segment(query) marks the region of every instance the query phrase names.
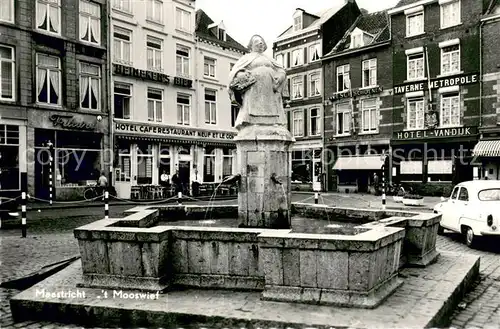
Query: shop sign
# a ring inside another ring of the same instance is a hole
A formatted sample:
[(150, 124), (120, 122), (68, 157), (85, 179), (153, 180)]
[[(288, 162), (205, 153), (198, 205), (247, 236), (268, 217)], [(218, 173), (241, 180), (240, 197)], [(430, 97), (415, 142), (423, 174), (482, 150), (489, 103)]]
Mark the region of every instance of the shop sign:
[(145, 80), (167, 84), (171, 83), (168, 75), (158, 72), (149, 71), (138, 69), (131, 67), (123, 65), (117, 64), (113, 64), (113, 74), (129, 77), (139, 78)]
[(234, 139), (235, 135), (234, 133), (227, 132), (207, 131), (173, 127), (163, 127), (135, 124), (115, 123), (115, 130), (118, 132), (127, 132), (143, 134), (150, 134), (169, 137), (186, 137), (199, 138), (222, 139), (226, 139), (230, 140)]
[(401, 94), (411, 92), (422, 91), (430, 89), (435, 89), (445, 87), (465, 85), (479, 82), (478, 81), (478, 74), (469, 74), (471, 75), (456, 76), (431, 80), (429, 83), (425, 82), (420, 82), (398, 86), (394, 86), (394, 94)]
[(360, 96), (367, 95), (377, 94), (383, 91), (383, 88), (379, 86), (371, 88), (361, 88), (347, 91), (333, 94), (330, 98), (331, 101), (335, 101), (341, 99)]
[(54, 127), (59, 127), (67, 129), (89, 130), (90, 131), (95, 130), (96, 126), (96, 122), (86, 122), (82, 120), (77, 119), (73, 116), (69, 115), (60, 115), (54, 114), (49, 117), (49, 119), (52, 123)]
[(192, 80), (180, 77), (174, 77), (174, 85), (182, 87), (191, 88), (192, 86)]
[(446, 128), (425, 130), (421, 130), (405, 131), (394, 132), (393, 137), (394, 140), (408, 140), (429, 139), (442, 138), (455, 137), (472, 136), (477, 135), (477, 127)]

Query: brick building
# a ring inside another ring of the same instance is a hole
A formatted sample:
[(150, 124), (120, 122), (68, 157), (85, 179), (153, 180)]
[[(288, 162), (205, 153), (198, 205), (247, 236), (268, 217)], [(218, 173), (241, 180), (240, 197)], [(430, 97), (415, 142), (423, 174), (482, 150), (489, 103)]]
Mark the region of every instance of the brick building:
[(324, 133), (326, 152), (325, 165), (329, 191), (349, 191), (367, 192), (372, 184), (375, 173), (380, 177), (384, 153), (389, 151), (392, 132), (392, 51), (390, 44), (389, 18), (386, 11), (360, 15), (333, 49), (323, 57), (325, 106)]
[(49, 170), (48, 142), (54, 146), (52, 175), (57, 199), (81, 198), (88, 181), (96, 181), (100, 170), (110, 168), (105, 166), (109, 159), (103, 149), (109, 148), (109, 129), (106, 74), (107, 70), (107, 2), (102, 0), (91, 1), (77, 0), (55, 1), (1, 0), (0, 35), (2, 87), (0, 101), (0, 126), (2, 161), (2, 191), (8, 190), (19, 193), (20, 185), (26, 185), (29, 193), (48, 200)]
[(465, 0), (402, 0), (390, 10), (393, 58), (394, 109), (393, 114), (394, 130), (392, 140), (392, 162), (396, 181), (413, 182), (417, 186), (427, 183), (426, 188), (438, 190), (448, 188), (451, 183), (472, 179), (473, 171), (470, 165), (472, 160), (472, 151), (478, 139), (478, 127), (480, 123), (480, 38), (479, 22), (484, 11), (483, 4), (487, 1)]
[(324, 115), (323, 100), (323, 76), (321, 60), (321, 56), (329, 52), (341, 38), (359, 14), (360, 10), (354, 0), (348, 0), (317, 14), (313, 14), (298, 8), (293, 15), (293, 24), (274, 41), (273, 48), (274, 56), (277, 61), (284, 66), (287, 72), (290, 95), (290, 99), (286, 106), (289, 128), (296, 140), (292, 148), (292, 189), (302, 189), (311, 190), (314, 182), (321, 182), (323, 190), (325, 186), (325, 176), (323, 172), (323, 119)]
[(500, 1), (496, 0), (491, 0), (489, 4), (485, 9), (485, 13), (480, 23), (481, 33), (481, 57), (482, 94), (480, 106), (481, 121), (480, 122), (480, 140), (474, 150), (474, 155), (477, 160), (473, 163), (480, 169), (475, 172), (477, 178), (500, 179), (500, 55), (499, 51), (500, 39)]

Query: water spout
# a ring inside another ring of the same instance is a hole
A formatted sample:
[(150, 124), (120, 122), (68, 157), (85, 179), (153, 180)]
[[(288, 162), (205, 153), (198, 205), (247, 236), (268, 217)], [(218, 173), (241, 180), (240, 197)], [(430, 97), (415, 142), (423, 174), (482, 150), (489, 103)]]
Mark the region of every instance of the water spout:
[(241, 174), (234, 174), (236, 175), (232, 175), (224, 179), (221, 184), (232, 184), (239, 183), (241, 179)]
[(271, 176), (271, 180), (276, 184), (281, 185), (283, 185), (281, 181), (277, 178), (275, 173), (274, 172)]

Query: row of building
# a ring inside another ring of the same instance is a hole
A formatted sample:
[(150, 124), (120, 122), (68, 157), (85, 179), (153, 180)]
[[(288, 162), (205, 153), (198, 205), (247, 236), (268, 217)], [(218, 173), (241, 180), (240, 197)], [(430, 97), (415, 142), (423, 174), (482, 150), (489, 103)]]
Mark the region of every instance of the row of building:
[(195, 10), (195, 0), (147, 0), (143, 1), (121, 0), (0, 0), (0, 163), (0, 189), (4, 197), (17, 196), (22, 188), (40, 199), (48, 199), (51, 176), (56, 199), (81, 199), (87, 186), (94, 184), (102, 171), (109, 176), (121, 197), (129, 198), (134, 186), (158, 185), (162, 172), (170, 176), (178, 169), (181, 180), (187, 183), (195, 171), (202, 183), (213, 184), (233, 173), (235, 145), (232, 140), (235, 136), (234, 123), (238, 109), (232, 105), (227, 92), (229, 72), (233, 65), (247, 50), (227, 33), (223, 22), (215, 22), (202, 10)]
[(404, 182), (432, 194), (439, 194), (453, 183), (476, 178), (500, 179), (500, 55), (498, 46), (500, 41), (500, 2), (496, 0), (402, 0), (393, 8), (371, 14), (359, 8), (355, 1), (349, 0), (316, 15), (299, 8), (293, 15), (293, 23), (273, 44), (274, 58), (287, 68), (291, 96), (286, 107), (290, 130), (296, 138), (292, 156), (292, 179), (296, 189), (312, 189), (314, 182), (321, 183), (323, 191), (368, 191), (378, 176), (384, 175), (392, 182)]

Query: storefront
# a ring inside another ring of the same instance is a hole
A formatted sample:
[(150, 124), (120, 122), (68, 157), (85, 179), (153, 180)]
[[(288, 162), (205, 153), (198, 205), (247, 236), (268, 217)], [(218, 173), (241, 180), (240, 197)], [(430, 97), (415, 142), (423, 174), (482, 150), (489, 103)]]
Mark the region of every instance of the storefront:
[(109, 172), (111, 149), (109, 151), (108, 120), (99, 115), (75, 114), (64, 114), (59, 112), (41, 111), (34, 111), (30, 116), (28, 132), (28, 147), (34, 150), (33, 154), (28, 153), (30, 159), (28, 171), (28, 186), (30, 193), (43, 200), (49, 200), (50, 176), (52, 172), (53, 193), (56, 200), (82, 200), (85, 189), (96, 184), (101, 172), (105, 172), (106, 177)]
[(321, 190), (323, 190), (324, 182), (324, 177), (322, 167), (322, 163), (323, 149), (321, 141), (308, 141), (299, 141), (293, 144), (291, 152), (291, 166), (292, 170), (291, 174), (292, 190), (301, 191), (311, 191), (316, 187)]
[(479, 179), (500, 180), (500, 139), (482, 139), (475, 145), (473, 153), (474, 160), (472, 164), (475, 166), (474, 179)]
[(13, 120), (2, 118), (2, 122), (0, 126), (0, 197), (9, 198), (15, 198), (19, 196), (21, 191), (22, 186), (26, 178), (26, 129), (25, 122), (21, 120)]
[[(235, 132), (212, 131), (189, 128), (115, 121), (115, 184), (119, 198), (153, 198), (154, 196), (143, 195), (149, 193), (144, 187), (153, 187), (149, 191), (154, 191), (156, 186), (172, 186), (171, 190), (163, 191), (172, 197), (174, 193), (172, 183), (172, 176), (177, 172), (185, 194), (192, 194), (192, 182), (196, 180), (201, 184), (199, 195), (209, 194), (213, 193), (215, 187), (225, 178), (236, 172), (236, 147), (233, 140), (235, 136)], [(167, 175), (168, 181), (161, 180), (162, 173)]]

